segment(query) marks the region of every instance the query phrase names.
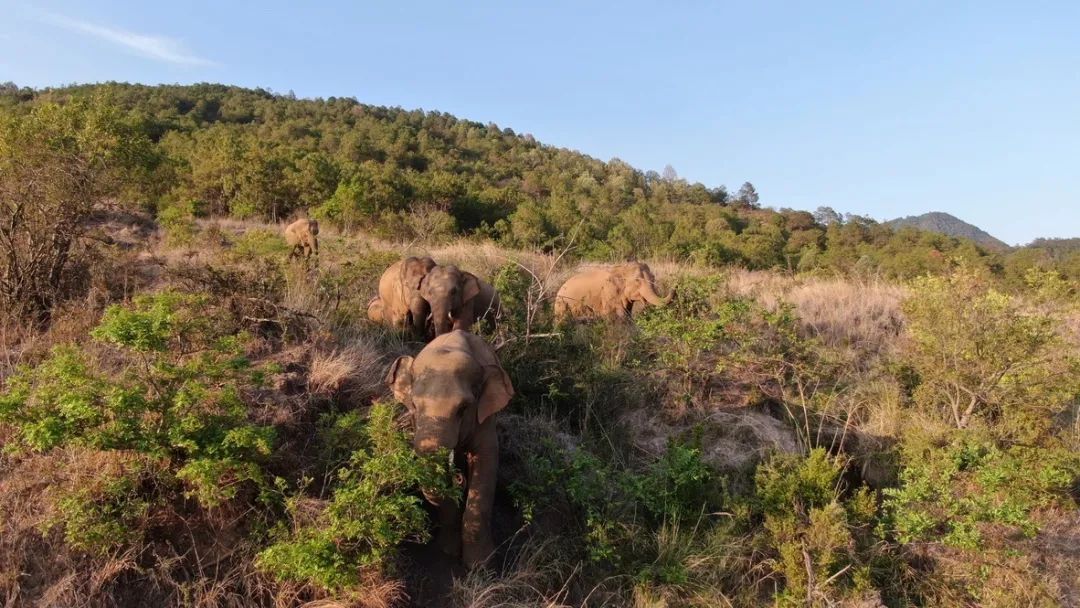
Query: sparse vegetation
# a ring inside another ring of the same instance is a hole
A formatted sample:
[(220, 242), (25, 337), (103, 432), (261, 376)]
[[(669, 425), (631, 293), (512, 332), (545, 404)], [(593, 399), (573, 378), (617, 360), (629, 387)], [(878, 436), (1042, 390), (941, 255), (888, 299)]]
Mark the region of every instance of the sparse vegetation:
[[(95, 235), (40, 298), (15, 294), (0, 327), (0, 592), (9, 605), (66, 605), (401, 606), (850, 606), (1066, 605), (1080, 597), (1077, 504), (1080, 479), (1080, 323), (1075, 246), (1049, 241), (1015, 251), (988, 252), (967, 241), (857, 219), (758, 209), (749, 183), (737, 195), (540, 145), (508, 131), (439, 114), (375, 108), (349, 100), (301, 101), (235, 88), (104, 85), (32, 93), (3, 103), (2, 191), (57, 205), (80, 193), (71, 235)], [(427, 542), (432, 528), (421, 491), (459, 492), (449, 453), (422, 459), (410, 449), (408, 416), (386, 399), (385, 367), (420, 346), (365, 319), (381, 271), (405, 255), (423, 253), (470, 270), (497, 286), (506, 312), (491, 339), (517, 393), (499, 419), (501, 459), (495, 517), (498, 550), (487, 568), (457, 573)], [(673, 303), (636, 313), (634, 323), (553, 324), (550, 297), (579, 264), (631, 254), (648, 257), (664, 293), (678, 292)], [(116, 176), (95, 175), (87, 190), (23, 191), (24, 171), (64, 172), (53, 152), (74, 147), (90, 166), (99, 153), (142, 159)], [(321, 219), (319, 262), (290, 262), (281, 228), (299, 207)], [(29, 157), (10, 144), (21, 136), (40, 144)], [(132, 238), (131, 217), (149, 228)], [(152, 188), (139, 175), (159, 171)]]

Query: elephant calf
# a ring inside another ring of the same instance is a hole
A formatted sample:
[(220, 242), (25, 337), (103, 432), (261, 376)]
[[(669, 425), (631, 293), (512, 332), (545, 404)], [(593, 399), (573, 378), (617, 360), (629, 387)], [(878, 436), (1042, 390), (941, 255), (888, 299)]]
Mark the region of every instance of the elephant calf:
[(436, 507), (439, 526), (438, 541), (441, 550), (452, 555), (461, 555), (465, 564), (470, 567), (484, 563), (494, 550), (490, 527), (495, 489), (499, 450), (494, 415), (505, 407), (515, 392), (510, 379), (501, 366), (492, 347), (477, 335), (460, 330), (455, 330), (435, 338), (415, 358), (406, 356), (398, 358), (389, 369), (386, 379), (396, 398), (408, 407), (415, 419), (414, 448), (421, 453), (432, 453), (441, 448), (453, 449), (458, 459), (463, 457), (466, 467), (466, 498), (463, 511), (453, 500), (425, 494)]
[(288, 225), (284, 230), (284, 236), (287, 244), (291, 247), (290, 258), (300, 257), (301, 255), (306, 259), (319, 253), (318, 237), (319, 231), (319, 226), (316, 220), (301, 218)]
[(592, 268), (581, 271), (569, 278), (558, 291), (554, 303), (555, 320), (595, 318), (629, 319), (634, 303), (639, 302), (662, 306), (670, 302), (674, 295), (674, 290), (665, 298), (660, 297), (655, 290), (655, 279), (648, 265), (636, 261), (609, 267)]

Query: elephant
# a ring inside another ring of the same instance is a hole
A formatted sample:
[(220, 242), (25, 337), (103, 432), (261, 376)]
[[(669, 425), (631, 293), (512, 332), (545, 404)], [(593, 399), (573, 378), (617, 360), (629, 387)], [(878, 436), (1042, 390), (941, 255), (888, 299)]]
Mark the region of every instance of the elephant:
[(290, 258), (300, 257), (301, 255), (308, 260), (312, 255), (318, 255), (319, 251), (318, 237), (319, 231), (319, 226), (316, 220), (304, 218), (300, 218), (288, 225), (284, 230), (284, 236), (287, 244), (291, 247)]
[(420, 293), (420, 287), (424, 278), (437, 265), (431, 257), (409, 257), (390, 266), (381, 276), (378, 288), (378, 297), (369, 302), (368, 315), (372, 321), (385, 323), (399, 329), (411, 328), (417, 336), (427, 337), (427, 320), (430, 310), (428, 303)]
[(436, 337), (415, 357), (401, 356), (390, 366), (385, 379), (396, 399), (406, 405), (415, 420), (414, 450), (422, 454), (431, 454), (442, 448), (452, 450), (458, 461), (465, 463), (465, 495), (464, 510), (453, 500), (425, 492), (425, 496), (436, 508), (439, 527), (437, 542), (444, 553), (461, 556), (463, 562), (470, 567), (482, 564), (494, 550), (491, 532), (491, 520), (497, 475), (499, 448), (494, 414), (504, 409), (514, 394), (511, 380), (501, 366), (492, 347), (477, 335), (461, 330), (455, 330)]
[(634, 303), (641, 302), (661, 306), (670, 302), (675, 295), (674, 290), (665, 298), (660, 297), (655, 290), (655, 279), (647, 263), (630, 262), (614, 266), (586, 269), (570, 277), (558, 290), (554, 304), (554, 312), (557, 322), (570, 318), (580, 319), (589, 318), (613, 318), (623, 320), (630, 319)]
[(430, 270), (421, 282), (419, 291), (430, 307), (434, 332), (437, 337), (456, 329), (469, 330), (476, 321), (483, 319), (491, 329), (501, 312), (501, 304), (497, 293), (491, 284), (453, 265), (440, 265)]

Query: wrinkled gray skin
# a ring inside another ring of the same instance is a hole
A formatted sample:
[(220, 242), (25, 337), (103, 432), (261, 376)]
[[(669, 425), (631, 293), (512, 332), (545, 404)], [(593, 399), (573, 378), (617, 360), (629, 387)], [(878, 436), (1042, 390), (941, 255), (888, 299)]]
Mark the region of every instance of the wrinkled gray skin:
[(499, 298), (492, 285), (470, 273), (461, 270), (453, 265), (440, 265), (433, 268), (424, 276), (419, 289), (420, 294), (429, 305), (435, 335), (439, 336), (456, 329), (469, 330), (477, 320), (485, 319), (492, 328), (500, 310)]
[(630, 318), (635, 304), (661, 306), (668, 305), (675, 295), (673, 290), (667, 297), (660, 297), (655, 288), (655, 278), (648, 265), (636, 261), (612, 266), (589, 268), (581, 271), (570, 277), (557, 292), (554, 304), (554, 313), (556, 320), (561, 321), (568, 319), (607, 318), (626, 320)]
[(460, 556), (469, 568), (481, 564), (489, 558), (494, 549), (491, 533), (491, 521), (499, 453), (494, 414), (503, 409), (515, 393), (510, 379), (502, 368), (493, 349), (480, 336), (461, 330), (455, 330), (435, 338), (415, 357), (399, 357), (390, 368), (385, 379), (396, 398), (408, 407), (415, 419), (414, 447), (420, 453), (430, 454), (444, 448), (454, 451), (465, 460), (466, 497), (463, 509), (452, 500), (440, 498), (425, 491), (425, 496), (436, 506), (439, 529), (437, 541), (443, 552)]
[(371, 320), (388, 324), (399, 329), (411, 328), (417, 337), (427, 337), (427, 320), (430, 310), (427, 300), (420, 294), (420, 285), (427, 273), (437, 265), (431, 257), (409, 257), (390, 266), (381, 276), (378, 288), (378, 297), (369, 304), (368, 315)]

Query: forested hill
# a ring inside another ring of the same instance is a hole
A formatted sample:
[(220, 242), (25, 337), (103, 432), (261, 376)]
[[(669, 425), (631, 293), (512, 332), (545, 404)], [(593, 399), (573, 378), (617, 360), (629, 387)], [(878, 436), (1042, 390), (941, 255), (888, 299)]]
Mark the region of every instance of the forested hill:
[[(347, 230), (361, 228), (382, 236), (431, 240), (462, 232), (492, 238), (512, 247), (558, 248), (572, 244), (571, 256), (599, 259), (660, 256), (706, 264), (908, 277), (943, 270), (961, 259), (987, 268), (1009, 281), (1020, 282), (1028, 266), (1051, 264), (1049, 256), (1027, 256), (1023, 267), (968, 240), (908, 228), (896, 230), (862, 217), (840, 215), (825, 207), (816, 212), (759, 209), (753, 185), (745, 184), (737, 193), (686, 181), (669, 172), (641, 171), (617, 159), (605, 162), (574, 151), (542, 144), (527, 134), (442, 113), (365, 105), (352, 98), (302, 99), (261, 90), (211, 84), (150, 86), (111, 83), (36, 90), (0, 85), (0, 112), (22, 112), (42, 103), (75, 101), (115, 107), (149, 136), (162, 158), (153, 190), (142, 193), (141, 202), (163, 216), (216, 215), (281, 219), (304, 211)], [(1080, 255), (1051, 261), (1068, 275), (1080, 275)]]
[(950, 214), (942, 212), (930, 212), (916, 216), (910, 216), (893, 220), (886, 223), (895, 227), (913, 227), (942, 234), (970, 239), (990, 249), (1006, 249), (1008, 245), (976, 226), (962, 220)]

